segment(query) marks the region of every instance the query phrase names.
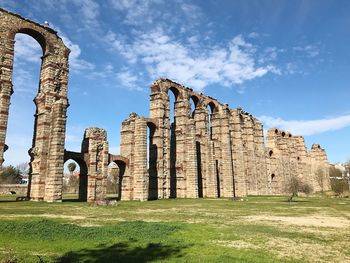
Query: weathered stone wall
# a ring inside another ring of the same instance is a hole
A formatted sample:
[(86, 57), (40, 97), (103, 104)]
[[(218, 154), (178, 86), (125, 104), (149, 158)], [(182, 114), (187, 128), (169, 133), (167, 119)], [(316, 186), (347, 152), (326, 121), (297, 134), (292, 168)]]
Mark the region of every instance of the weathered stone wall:
[(107, 140), (107, 132), (103, 129), (94, 127), (86, 128), (84, 135), (80, 152), (65, 151), (64, 158), (65, 162), (70, 159), (78, 163), (80, 168), (79, 183), (79, 201), (85, 201), (92, 202), (105, 200), (107, 192), (107, 183), (108, 167), (111, 157), (109, 153), (109, 148)]
[[(266, 147), (264, 141), (263, 126), (256, 118), (241, 109), (232, 109), (210, 97), (166, 79), (159, 79), (152, 85), (150, 99), (150, 118), (141, 117), (134, 113), (122, 123), (121, 142), (121, 155), (130, 160), (130, 167), (123, 179), (122, 194), (122, 200), (145, 200), (159, 198), (168, 198), (229, 197), (252, 195), (277, 194), (284, 194), (286, 185), (291, 176), (298, 176), (312, 185), (315, 191), (329, 189), (328, 164), (325, 152), (316, 144), (308, 154), (303, 137), (293, 136), (288, 132), (275, 129), (271, 129), (267, 132)], [(174, 105), (170, 105), (169, 92), (173, 93), (175, 100)], [(153, 125), (149, 132), (149, 138), (145, 138), (150, 121)], [(195, 109), (191, 112), (191, 100)], [(317, 186), (321, 180), (324, 187)], [(174, 119), (170, 118), (172, 110)]]
[(291, 177), (298, 177), (305, 183), (310, 185), (314, 191), (321, 191), (330, 190), (329, 165), (325, 151), (317, 144), (313, 144), (311, 151), (307, 151), (303, 136), (294, 136), (290, 133), (279, 129), (269, 129), (267, 132), (266, 146), (267, 146), (266, 154), (267, 172), (269, 180), (269, 185), (268, 194), (286, 194), (286, 187)]
[(29, 190), (29, 195), (32, 200), (60, 201), (62, 197), (62, 183), (66, 118), (66, 111), (68, 106), (67, 95), (68, 67), (68, 56), (70, 51), (64, 44), (62, 40), (55, 31), (47, 27), (28, 20), (0, 8), (0, 169), (4, 160), (3, 158), (4, 152), (8, 147), (5, 142), (11, 95), (16, 91), (16, 87), (13, 88), (12, 81), (15, 35), (18, 33), (26, 34), (32, 37), (39, 43), (42, 48), (43, 53), (40, 73), (39, 90), (34, 100), (36, 106), (34, 135), (32, 147), (29, 152), (31, 156), (31, 170)]

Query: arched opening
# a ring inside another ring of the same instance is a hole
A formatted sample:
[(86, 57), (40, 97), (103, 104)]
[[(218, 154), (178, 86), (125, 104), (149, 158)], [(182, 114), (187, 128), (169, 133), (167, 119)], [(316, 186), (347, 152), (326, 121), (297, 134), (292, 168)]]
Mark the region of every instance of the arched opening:
[(78, 159), (73, 158), (65, 161), (64, 166), (63, 185), (62, 189), (63, 199), (73, 201), (71, 200), (82, 201), (87, 201), (87, 192), (88, 182), (87, 167), (85, 161)]
[(121, 200), (122, 190), (123, 177), (125, 172), (126, 167), (126, 163), (122, 160), (114, 160), (108, 165), (107, 186), (107, 197), (111, 199)]
[(212, 140), (213, 138), (213, 129), (212, 125), (214, 113), (216, 113), (218, 111), (217, 106), (213, 103), (215, 102), (210, 101), (207, 105), (208, 119), (208, 134), (210, 139)]
[(201, 145), (199, 141), (196, 141), (196, 147), (197, 165), (198, 183), (198, 197), (201, 198), (203, 197), (203, 183), (202, 166), (202, 160)]
[(278, 134), (278, 129), (275, 129), (275, 134)]
[(282, 134), (282, 137), (285, 137), (285, 132), (282, 132), (281, 136)]
[(190, 116), (192, 118), (194, 118), (196, 108), (198, 104), (199, 100), (197, 96), (193, 96), (193, 94), (190, 98), (190, 107), (191, 105)]
[[(41, 57), (43, 53), (43, 50), (39, 43), (32, 37), (26, 34), (16, 34), (15, 36), (13, 68), (12, 75), (13, 88), (11, 94), (8, 118), (7, 126), (4, 158), (5, 160), (4, 165), (8, 165), (19, 166), (30, 163), (30, 158), (28, 151), (34, 144), (33, 138), (35, 134), (35, 120), (34, 115), (36, 112), (36, 108), (33, 100), (38, 91), (40, 74)], [(30, 175), (30, 168), (28, 172)]]
[(149, 189), (148, 197), (151, 201), (158, 198), (158, 173), (157, 166), (158, 152), (158, 148), (157, 146), (154, 142), (154, 135), (156, 130), (156, 126), (155, 124), (151, 122), (147, 122), (148, 129), (147, 130), (147, 150), (148, 148), (147, 155), (147, 162), (149, 178), (149, 185), (148, 189)]
[(175, 134), (176, 126), (176, 102), (179, 95), (179, 91), (175, 88), (171, 87), (169, 90), (172, 92), (168, 92), (169, 102), (169, 106), (170, 114), (169, 112), (170, 130), (170, 197), (172, 198), (176, 198), (177, 194), (176, 192), (177, 186), (176, 163), (176, 151), (177, 147), (176, 142), (176, 132)]
[(273, 153), (273, 151), (271, 149), (269, 152), (269, 157), (272, 157)]
[(273, 172), (271, 175), (271, 182), (273, 182), (274, 181), (275, 175)]

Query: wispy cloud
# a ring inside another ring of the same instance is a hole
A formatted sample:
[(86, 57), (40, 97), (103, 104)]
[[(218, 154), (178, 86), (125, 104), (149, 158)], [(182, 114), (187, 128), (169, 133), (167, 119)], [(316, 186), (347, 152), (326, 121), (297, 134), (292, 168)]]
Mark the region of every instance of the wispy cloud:
[(109, 1), (118, 14), (122, 19), (123, 24), (140, 28), (151, 28), (160, 27), (165, 31), (169, 33), (171, 32), (184, 33), (194, 33), (195, 28), (206, 20), (206, 17), (201, 8), (197, 5), (183, 1), (174, 1), (170, 2), (165, 0), (111, 0)]
[(15, 61), (21, 60), (24, 61), (29, 62), (38, 63), (41, 61), (41, 57), (43, 54), (43, 52), (38, 42), (31, 37), (27, 35), (23, 34), (16, 34), (15, 41)]
[(117, 72), (117, 78), (119, 81), (122, 87), (125, 87), (131, 90), (142, 90), (141, 88), (137, 86), (137, 83), (138, 79), (137, 75), (126, 68), (122, 69), (118, 74)]
[(265, 125), (269, 128), (274, 127), (280, 128), (291, 132), (296, 135), (313, 135), (331, 131), (339, 130), (350, 126), (350, 113), (349, 115), (345, 115), (332, 118), (327, 118), (316, 120), (292, 120), (288, 121), (280, 118), (276, 118), (268, 116), (260, 116), (259, 118), (263, 123)]
[(307, 55), (308, 56), (312, 58), (318, 56), (320, 53), (320, 48), (316, 45), (308, 45), (304, 46), (299, 46), (293, 47), (293, 50), (306, 53)]
[(197, 48), (189, 47), (166, 34), (160, 29), (137, 35), (131, 43), (112, 32), (107, 33), (106, 39), (112, 46), (117, 51), (128, 60), (130, 64), (138, 62), (142, 63), (152, 78), (165, 77), (171, 78), (175, 80), (190, 86), (197, 90), (201, 90), (205, 87), (212, 84), (220, 84), (226, 86), (230, 86), (236, 84), (241, 84), (246, 81), (261, 77), (270, 72), (274, 73), (275, 67), (269, 64), (259, 65), (255, 58), (257, 50), (255, 46), (250, 43), (246, 42), (242, 35), (235, 36), (225, 47), (212, 47), (200, 46)]

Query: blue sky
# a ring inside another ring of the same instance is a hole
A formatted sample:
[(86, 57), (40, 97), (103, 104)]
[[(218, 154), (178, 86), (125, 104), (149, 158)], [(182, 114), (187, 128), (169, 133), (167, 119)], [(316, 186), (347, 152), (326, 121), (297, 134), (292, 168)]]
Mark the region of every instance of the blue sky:
[[(70, 106), (68, 111), (66, 149), (79, 151), (84, 129), (92, 125), (107, 129), (111, 152), (118, 153), (121, 122), (133, 111), (148, 117), (150, 84), (159, 77), (169, 78), (207, 94), (229, 104), (231, 108), (241, 107), (260, 119), (266, 128), (276, 126), (290, 131), (296, 135), (304, 135), (308, 146), (318, 142), (326, 149), (330, 162), (343, 162), (350, 159), (350, 1), (327, 1), (323, 0), (293, 1), (229, 1), (215, 1), (115, 0), (95, 1), (91, 0), (31, 1), (0, 1), (0, 6), (40, 23), (47, 21), (57, 31), (71, 51), (70, 62), (69, 97)], [(38, 44), (30, 37), (18, 34), (16, 38), (14, 74), (14, 93), (11, 106), (7, 144), (11, 147), (5, 154), (5, 164), (15, 164), (28, 160), (27, 150), (30, 148), (35, 107), (32, 101), (37, 91), (41, 50)]]

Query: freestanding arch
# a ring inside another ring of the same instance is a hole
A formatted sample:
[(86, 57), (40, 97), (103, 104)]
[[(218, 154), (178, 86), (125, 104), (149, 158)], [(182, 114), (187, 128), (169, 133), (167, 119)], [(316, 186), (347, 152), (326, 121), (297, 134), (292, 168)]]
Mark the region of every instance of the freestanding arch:
[(42, 48), (43, 52), (40, 74), (39, 89), (34, 101), (36, 108), (32, 148), (29, 151), (31, 159), (30, 164), (31, 169), (28, 196), (33, 200), (43, 200), (51, 202), (62, 200), (62, 179), (64, 160), (64, 151), (66, 120), (66, 113), (68, 105), (67, 93), (68, 71), (68, 56), (70, 51), (64, 44), (62, 40), (55, 31), (47, 27), (23, 18), (0, 8), (0, 168), (2, 165), (4, 152), (7, 148), (5, 144), (10, 101), (11, 96), (13, 92), (12, 86), (12, 78), (15, 35), (18, 33), (24, 33), (36, 39)]
[(88, 185), (88, 168), (85, 160), (84, 159), (84, 155), (80, 153), (77, 153), (69, 151), (65, 151), (64, 158), (64, 162), (65, 164), (68, 160), (72, 160), (74, 161), (78, 164), (80, 168), (79, 183), (79, 201), (87, 201)]

